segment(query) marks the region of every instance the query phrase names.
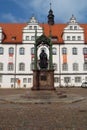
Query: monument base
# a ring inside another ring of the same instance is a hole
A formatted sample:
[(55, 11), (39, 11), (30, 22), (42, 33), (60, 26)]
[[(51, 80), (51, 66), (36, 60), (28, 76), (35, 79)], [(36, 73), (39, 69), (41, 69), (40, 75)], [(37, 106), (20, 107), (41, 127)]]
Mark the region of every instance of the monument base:
[(54, 70), (33, 70), (33, 85), (32, 90), (55, 90), (54, 85)]

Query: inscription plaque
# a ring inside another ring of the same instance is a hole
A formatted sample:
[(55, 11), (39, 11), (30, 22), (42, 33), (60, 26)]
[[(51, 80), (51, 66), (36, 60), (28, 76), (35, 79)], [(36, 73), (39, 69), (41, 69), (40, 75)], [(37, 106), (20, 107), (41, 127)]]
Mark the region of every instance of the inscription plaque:
[(42, 75), (41, 78), (41, 80), (46, 81), (47, 79), (48, 78), (44, 75)]

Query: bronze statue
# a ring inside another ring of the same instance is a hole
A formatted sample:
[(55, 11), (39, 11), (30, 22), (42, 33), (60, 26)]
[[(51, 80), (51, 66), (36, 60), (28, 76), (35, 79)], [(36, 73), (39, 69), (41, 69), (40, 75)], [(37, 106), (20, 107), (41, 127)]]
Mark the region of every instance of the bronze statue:
[(41, 69), (47, 69), (48, 65), (47, 59), (47, 55), (43, 49), (42, 52), (40, 54), (40, 61), (39, 65)]

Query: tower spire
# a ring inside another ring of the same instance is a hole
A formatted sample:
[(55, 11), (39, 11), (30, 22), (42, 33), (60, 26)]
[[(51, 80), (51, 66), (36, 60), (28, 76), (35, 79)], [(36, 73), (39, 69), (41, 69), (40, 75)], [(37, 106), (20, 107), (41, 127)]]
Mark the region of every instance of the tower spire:
[(53, 25), (54, 23), (54, 16), (53, 11), (51, 6), (53, 5), (50, 3), (50, 9), (48, 15), (48, 23), (49, 25)]
[(51, 11), (51, 6), (52, 4), (50, 2), (50, 9)]

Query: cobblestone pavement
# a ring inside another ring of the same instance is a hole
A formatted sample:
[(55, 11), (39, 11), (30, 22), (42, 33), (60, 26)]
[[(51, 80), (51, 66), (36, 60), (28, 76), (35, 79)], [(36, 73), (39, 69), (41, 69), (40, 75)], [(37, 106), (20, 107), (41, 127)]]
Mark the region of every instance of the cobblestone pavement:
[[(60, 103), (62, 102), (56, 103), (44, 103), (36, 104), (38, 103), (32, 104), (17, 104), (6, 102), (5, 102), (2, 100), (0, 100), (0, 130), (87, 130), (87, 89), (77, 88), (61, 88), (57, 89), (58, 92), (62, 92), (61, 91), (67, 94), (78, 94), (84, 97), (85, 97), (85, 99), (81, 101), (72, 103)], [(26, 89), (17, 89), (13, 90), (8, 89), (2, 90), (4, 89), (0, 89), (0, 96), (13, 95), (26, 93), (30, 90)]]

